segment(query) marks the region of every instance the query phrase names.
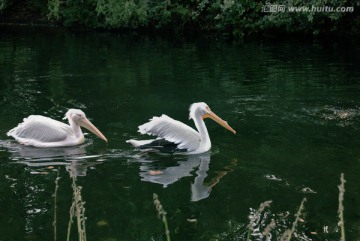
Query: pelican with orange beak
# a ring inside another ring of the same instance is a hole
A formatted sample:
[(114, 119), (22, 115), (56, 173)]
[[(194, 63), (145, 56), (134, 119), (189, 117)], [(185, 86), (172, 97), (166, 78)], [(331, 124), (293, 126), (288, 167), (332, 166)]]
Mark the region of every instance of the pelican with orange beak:
[(7, 135), (13, 137), (21, 144), (39, 147), (60, 147), (73, 146), (81, 144), (85, 141), (84, 136), (80, 127), (84, 127), (102, 139), (107, 142), (106, 138), (86, 117), (83, 111), (76, 109), (69, 109), (63, 119), (68, 119), (70, 126), (56, 120), (40, 115), (31, 115), (23, 120), (23, 122), (16, 127), (7, 132)]
[(138, 127), (141, 134), (146, 134), (158, 137), (156, 139), (146, 140), (136, 140), (132, 139), (125, 142), (133, 144), (136, 148), (143, 150), (156, 151), (174, 154), (178, 153), (185, 154), (198, 154), (206, 152), (211, 149), (211, 142), (204, 120), (206, 118), (210, 118), (228, 130), (236, 134), (236, 131), (229, 126), (227, 122), (223, 120), (210, 110), (207, 104), (203, 102), (195, 103), (190, 106), (190, 112), (189, 119), (193, 119), (193, 120), (198, 131), (196, 131), (192, 128), (163, 114), (161, 117), (154, 117), (148, 122)]

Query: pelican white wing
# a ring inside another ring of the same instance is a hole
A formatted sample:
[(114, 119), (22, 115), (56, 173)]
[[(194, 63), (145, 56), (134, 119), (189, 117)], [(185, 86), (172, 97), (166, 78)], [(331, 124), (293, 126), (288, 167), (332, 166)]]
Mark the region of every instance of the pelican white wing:
[[(34, 145), (39, 147), (42, 143), (55, 142), (60, 142), (66, 140), (68, 137), (73, 135), (71, 128), (67, 125), (61, 122), (43, 116), (37, 115), (31, 115), (16, 127), (10, 130), (6, 135), (14, 137), (17, 141), (24, 142), (21, 140), (28, 140), (24, 144), (29, 144), (33, 145), (37, 143), (40, 145)], [(26, 143), (29, 141), (30, 143)]]
[(177, 148), (182, 149), (187, 149), (188, 152), (196, 150), (200, 145), (201, 139), (199, 133), (190, 127), (165, 115), (158, 117), (153, 117), (149, 122), (139, 126), (139, 132), (143, 134), (147, 134), (160, 137), (170, 142), (177, 144)]
[(203, 101), (198, 103), (195, 103), (190, 106), (190, 117), (194, 122), (198, 132), (188, 126), (165, 115), (158, 117), (153, 117), (149, 122), (139, 126), (139, 133), (158, 136), (158, 138), (153, 140), (136, 140), (132, 139), (127, 141), (127, 142), (140, 149), (147, 151), (152, 151), (153, 150), (165, 153), (170, 153), (175, 154), (181, 152), (187, 154), (198, 154), (206, 152), (211, 149), (211, 143), (207, 129), (203, 119), (210, 118), (225, 128), (234, 133), (237, 132), (229, 126), (227, 122), (223, 120), (213, 112), (210, 109)]

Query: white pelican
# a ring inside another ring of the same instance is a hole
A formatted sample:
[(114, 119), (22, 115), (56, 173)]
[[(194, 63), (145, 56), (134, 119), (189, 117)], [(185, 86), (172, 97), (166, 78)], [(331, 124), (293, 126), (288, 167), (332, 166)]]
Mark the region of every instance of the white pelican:
[(7, 135), (15, 138), (20, 144), (29, 145), (37, 147), (57, 147), (72, 146), (82, 144), (85, 139), (80, 127), (84, 127), (102, 139), (107, 142), (107, 140), (103, 134), (87, 119), (83, 111), (76, 109), (69, 109), (63, 119), (68, 119), (70, 126), (53, 119), (39, 115), (31, 115), (23, 120), (23, 122), (16, 127), (7, 132)]
[(190, 127), (163, 114), (161, 117), (154, 117), (148, 122), (138, 127), (141, 134), (147, 134), (157, 136), (157, 139), (147, 140), (135, 140), (133, 139), (125, 141), (140, 149), (156, 150), (161, 152), (191, 154), (201, 154), (211, 149), (211, 143), (208, 132), (203, 119), (208, 118), (212, 119), (222, 126), (235, 134), (237, 132), (229, 126), (227, 122), (223, 120), (210, 110), (207, 104), (203, 102), (195, 103), (190, 106), (190, 112), (189, 119), (193, 119), (198, 132)]

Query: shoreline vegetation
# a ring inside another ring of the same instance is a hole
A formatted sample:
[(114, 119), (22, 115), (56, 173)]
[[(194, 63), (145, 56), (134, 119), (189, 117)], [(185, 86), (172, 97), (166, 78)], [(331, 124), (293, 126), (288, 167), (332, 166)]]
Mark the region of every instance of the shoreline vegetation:
[(55, 0), (0, 0), (0, 25), (34, 25), (59, 26), (71, 29), (80, 29), (117, 32), (130, 31), (150, 33), (191, 34), (202, 34), (218, 36), (229, 38), (242, 39), (252, 37), (275, 37), (292, 36), (317, 37), (333, 35), (338, 36), (359, 36), (360, 24), (360, 2), (353, 0), (333, 0), (326, 2), (319, 0), (311, 0), (306, 2), (298, 0), (255, 1), (245, 0), (192, 0), (188, 1), (172, 0), (157, 0), (153, 1), (141, 0), (89, 0), (85, 1)]

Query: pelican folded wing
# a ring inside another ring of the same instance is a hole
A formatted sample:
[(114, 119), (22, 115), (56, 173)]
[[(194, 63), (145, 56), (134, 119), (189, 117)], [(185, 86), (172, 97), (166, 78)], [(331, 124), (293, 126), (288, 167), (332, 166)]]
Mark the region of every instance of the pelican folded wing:
[(55, 142), (64, 141), (68, 135), (72, 133), (70, 128), (65, 124), (61, 122), (43, 116), (37, 115), (31, 115), (16, 127), (11, 130), (6, 135), (11, 136), (18, 140), (25, 139), (29, 140), (30, 139), (39, 142)]

